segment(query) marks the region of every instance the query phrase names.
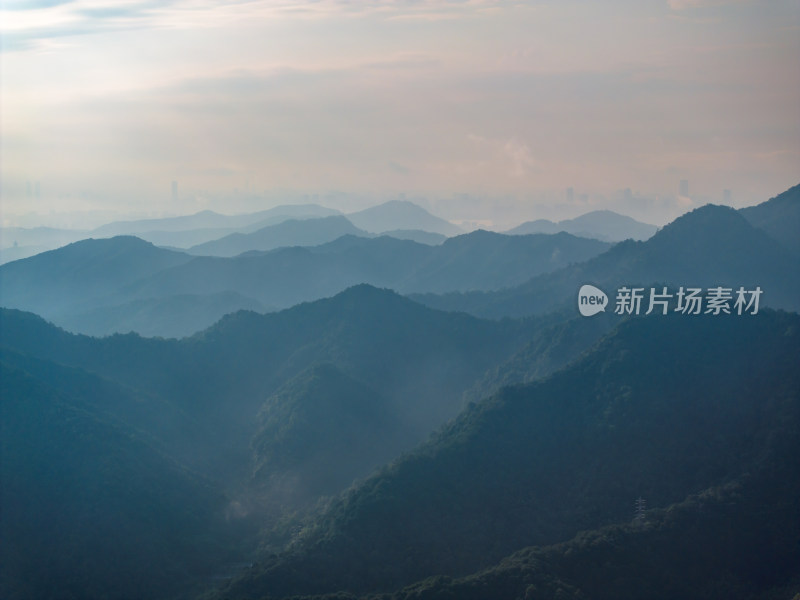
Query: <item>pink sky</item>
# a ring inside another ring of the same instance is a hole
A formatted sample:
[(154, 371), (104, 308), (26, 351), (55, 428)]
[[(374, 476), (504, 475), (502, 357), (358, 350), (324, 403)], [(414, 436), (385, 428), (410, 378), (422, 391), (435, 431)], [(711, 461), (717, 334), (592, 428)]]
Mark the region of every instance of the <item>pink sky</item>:
[[(649, 220), (656, 223), (704, 199), (720, 202), (725, 188), (737, 207), (762, 201), (797, 183), (800, 163), (800, 5), (795, 1), (733, 2), (696, 0), (579, 2), (427, 1), (269, 1), (176, 0), (171, 2), (78, 0), (2, 1), (0, 15), (3, 40), (1, 94), (3, 219), (30, 212), (98, 210), (121, 213), (176, 214), (211, 208), (227, 213), (254, 207), (237, 201), (235, 189), (272, 203), (287, 189), (289, 199), (340, 190), (363, 204), (401, 194), (422, 198), (449, 218), (499, 220), (498, 211), (524, 218), (572, 216), (582, 208), (565, 206), (565, 187), (585, 195), (589, 208), (612, 207), (624, 188), (668, 206)], [(691, 202), (677, 197), (679, 180), (689, 179)], [(459, 208), (456, 194), (485, 199)], [(172, 203), (171, 181), (179, 181), (180, 199)]]

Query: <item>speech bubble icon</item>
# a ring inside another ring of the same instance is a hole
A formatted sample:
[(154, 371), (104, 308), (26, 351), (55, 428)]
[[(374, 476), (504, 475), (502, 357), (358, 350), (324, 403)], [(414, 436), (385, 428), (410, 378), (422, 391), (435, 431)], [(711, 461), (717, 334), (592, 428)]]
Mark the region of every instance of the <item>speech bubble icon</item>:
[(594, 315), (605, 310), (608, 303), (608, 297), (603, 291), (593, 285), (585, 284), (580, 289), (578, 295), (578, 307), (581, 315), (587, 317)]

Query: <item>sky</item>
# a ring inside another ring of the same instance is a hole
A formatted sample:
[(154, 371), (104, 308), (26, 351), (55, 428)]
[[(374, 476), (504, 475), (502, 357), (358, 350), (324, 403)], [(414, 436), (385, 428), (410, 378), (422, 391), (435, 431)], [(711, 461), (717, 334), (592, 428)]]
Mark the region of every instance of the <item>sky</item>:
[[(0, 170), (3, 225), (61, 214), (105, 216), (186, 214), (209, 208), (225, 214), (259, 209), (284, 202), (316, 201), (347, 211), (403, 195), (452, 220), (500, 225), (532, 218), (564, 218), (606, 207), (658, 225), (705, 201), (726, 202), (738, 207), (761, 202), (798, 183), (800, 168), (800, 3), (795, 0), (572, 0), (517, 2), (473, 0), (0, 0)], [(678, 194), (681, 179), (689, 180), (689, 196)]]

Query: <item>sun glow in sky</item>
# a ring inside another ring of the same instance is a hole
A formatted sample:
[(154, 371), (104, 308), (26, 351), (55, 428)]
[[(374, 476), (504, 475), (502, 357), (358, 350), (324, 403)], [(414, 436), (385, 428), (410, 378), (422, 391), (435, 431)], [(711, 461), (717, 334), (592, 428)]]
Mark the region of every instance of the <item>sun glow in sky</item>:
[[(800, 3), (789, 1), (642, 0), (509, 2), (484, 0), (171, 0), (0, 0), (1, 61), (2, 218), (33, 212), (93, 210), (174, 214), (208, 208), (228, 212), (257, 207), (236, 202), (234, 189), (274, 198), (279, 189), (321, 196), (334, 189), (376, 202), (399, 192), (424, 197), (446, 217), (496, 219), (490, 204), (458, 206), (458, 194), (503, 199), (525, 218), (537, 218), (535, 207), (563, 204), (567, 186), (592, 209), (630, 189), (629, 198), (656, 196), (671, 204), (649, 220), (655, 223), (703, 198), (721, 203), (724, 188), (738, 207), (762, 201), (798, 183), (800, 157)], [(692, 201), (677, 197), (679, 180), (689, 179)], [(171, 199), (170, 182), (180, 182), (180, 202)], [(627, 213), (647, 221), (647, 214), (629, 209)]]

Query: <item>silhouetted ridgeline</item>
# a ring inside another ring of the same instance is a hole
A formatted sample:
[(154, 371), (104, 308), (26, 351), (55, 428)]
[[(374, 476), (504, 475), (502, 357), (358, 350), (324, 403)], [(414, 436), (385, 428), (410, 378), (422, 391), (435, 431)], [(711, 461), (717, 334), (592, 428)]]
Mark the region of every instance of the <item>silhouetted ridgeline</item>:
[(755, 206), (744, 208), (739, 211), (752, 225), (763, 230), (797, 256), (800, 256), (800, 235), (796, 232), (800, 231), (800, 183), (790, 189), (767, 201)]
[[(626, 241), (618, 244), (606, 252), (585, 262), (538, 276), (516, 287), (492, 292), (453, 293), (437, 296), (429, 294), (412, 296), (417, 300), (442, 310), (458, 310), (488, 318), (541, 314), (572, 304), (581, 285), (590, 282), (611, 293), (621, 286), (664, 284), (674, 288), (693, 286), (704, 288), (722, 286), (751, 289), (759, 286), (764, 290), (762, 305), (791, 310), (800, 310), (800, 259), (763, 231), (754, 227), (737, 211), (726, 207), (706, 205), (678, 218), (645, 242)], [(800, 202), (794, 202), (793, 210), (800, 214)]]
[(615, 242), (630, 239), (641, 241), (649, 238), (657, 232), (657, 226), (646, 224), (608, 210), (591, 211), (574, 219), (565, 220), (557, 223), (543, 219), (526, 222), (506, 232), (513, 235), (537, 233), (557, 233), (563, 231), (577, 236), (594, 238), (604, 241)]
[(248, 251), (265, 251), (281, 247), (300, 246), (314, 246), (332, 241), (344, 235), (369, 235), (364, 231), (359, 229), (343, 216), (330, 216), (319, 218), (310, 218), (302, 220), (290, 219), (274, 225), (270, 225), (251, 233), (232, 233), (219, 239), (193, 246), (187, 250), (191, 254), (217, 256), (235, 256)]
[[(32, 311), (70, 330), (96, 335), (132, 331), (150, 335), (185, 336), (211, 325), (225, 314), (242, 309), (271, 310), (334, 295), (353, 285), (368, 283), (404, 292), (494, 289), (523, 282), (533, 276), (593, 257), (609, 248), (606, 243), (563, 235), (508, 236), (480, 231), (454, 238), (437, 247), (388, 237), (371, 239), (345, 236), (321, 246), (281, 248), (265, 253), (247, 253), (233, 258), (195, 257), (179, 252), (161, 249), (133, 237), (87, 240), (0, 267), (0, 305)], [(185, 310), (187, 301), (196, 305), (196, 310)]]

